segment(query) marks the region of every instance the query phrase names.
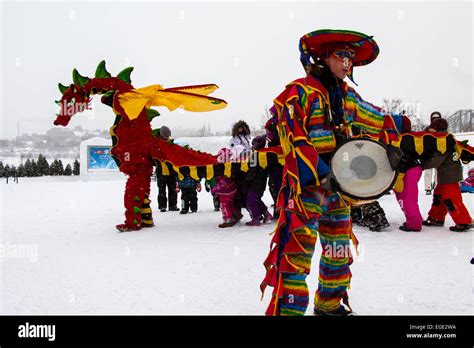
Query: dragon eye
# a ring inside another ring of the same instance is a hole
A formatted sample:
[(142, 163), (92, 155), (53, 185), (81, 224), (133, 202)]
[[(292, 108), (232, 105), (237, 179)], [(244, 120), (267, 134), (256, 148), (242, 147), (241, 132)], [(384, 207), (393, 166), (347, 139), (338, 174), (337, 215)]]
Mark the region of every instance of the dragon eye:
[(75, 102), (75, 98), (74, 97), (72, 98), (68, 101), (67, 105), (73, 105)]

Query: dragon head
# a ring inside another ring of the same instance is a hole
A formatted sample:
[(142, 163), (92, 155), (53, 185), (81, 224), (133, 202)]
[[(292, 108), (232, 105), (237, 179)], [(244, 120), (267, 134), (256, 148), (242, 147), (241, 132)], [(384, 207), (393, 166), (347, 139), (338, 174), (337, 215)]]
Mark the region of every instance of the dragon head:
[(66, 86), (59, 83), (58, 87), (62, 95), (61, 99), (55, 102), (60, 106), (60, 110), (53, 124), (65, 126), (69, 124), (71, 117), (90, 108), (91, 97), (96, 94), (102, 94), (106, 96), (111, 96), (117, 91), (123, 92), (133, 89), (130, 77), (133, 67), (129, 67), (121, 71), (116, 77), (112, 77), (110, 73), (106, 70), (105, 61), (101, 61), (98, 66), (94, 78), (90, 78), (80, 75), (78, 71), (74, 69), (72, 74), (73, 78), (73, 82), (70, 86)]

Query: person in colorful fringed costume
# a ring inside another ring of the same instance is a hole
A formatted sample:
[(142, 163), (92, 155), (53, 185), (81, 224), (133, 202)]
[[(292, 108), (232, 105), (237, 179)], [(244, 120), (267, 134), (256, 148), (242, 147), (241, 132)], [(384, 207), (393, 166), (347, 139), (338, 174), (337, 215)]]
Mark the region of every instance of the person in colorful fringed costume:
[(307, 75), (288, 84), (285, 89), (274, 101), (278, 116), (278, 130), (285, 161), (282, 184), (277, 205), (280, 215), (271, 244), (271, 250), (264, 264), (267, 270), (266, 276), (261, 285), (262, 293), (268, 284), (275, 288), (266, 315), (304, 315), (309, 302), (309, 295), (306, 279), (309, 272), (318, 234), (323, 248), (319, 270), (319, 284), (314, 299), (314, 314), (319, 315), (347, 315), (352, 312), (348, 300), (347, 290), (350, 284), (351, 274), (349, 267), (352, 262), (350, 239), (357, 246), (357, 240), (352, 232), (350, 207), (337, 192), (337, 185), (328, 165), (331, 155), (339, 144), (351, 136), (352, 127), (359, 127), (364, 134), (379, 134), (382, 130), (386, 116), (382, 109), (365, 101), (342, 80), (347, 76), (353, 81), (353, 67), (367, 65), (377, 58), (380, 49), (372, 37), (354, 31), (336, 30), (318, 30), (303, 36), (300, 41), (301, 60)]
[(213, 84), (169, 88), (165, 89), (160, 85), (152, 85), (147, 87), (136, 89), (132, 86), (130, 77), (133, 67), (126, 68), (113, 78), (106, 69), (104, 60), (98, 64), (94, 78), (90, 78), (80, 75), (76, 69), (73, 70), (73, 84), (66, 86), (59, 84), (59, 89), (62, 94), (61, 100), (57, 102), (60, 106), (60, 110), (53, 124), (67, 126), (72, 116), (87, 109), (93, 95), (98, 94), (103, 94), (101, 101), (112, 108), (116, 116), (114, 124), (110, 129), (113, 145), (111, 153), (121, 172), (128, 176), (124, 195), (125, 215), (125, 223), (115, 226), (120, 232), (139, 230), (143, 227), (149, 227), (153, 226), (149, 195), (150, 191), (150, 183), (154, 164), (166, 166), (167, 161), (171, 166), (212, 165), (217, 164), (215, 156), (182, 148), (153, 135), (151, 124), (152, 119), (160, 114), (151, 106), (165, 106), (171, 111), (180, 108), (190, 111), (209, 111), (221, 109), (227, 105), (226, 101), (208, 96), (219, 87)]

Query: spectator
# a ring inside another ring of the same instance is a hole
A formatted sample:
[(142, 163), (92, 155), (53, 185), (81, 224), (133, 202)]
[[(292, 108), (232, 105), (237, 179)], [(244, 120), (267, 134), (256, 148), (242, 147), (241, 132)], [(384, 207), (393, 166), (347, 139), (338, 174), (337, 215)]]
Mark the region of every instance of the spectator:
[[(267, 207), (262, 201), (262, 197), (266, 188), (268, 169), (264, 169), (257, 165), (250, 165), (245, 178), (246, 186), (248, 188), (246, 202), (246, 207), (252, 220), (246, 223), (247, 226), (260, 226), (260, 220), (262, 220), (264, 224), (272, 219), (272, 215), (268, 212)], [(265, 147), (266, 141), (264, 134), (256, 137), (252, 141), (252, 149), (256, 151)]]
[[(427, 218), (422, 224), (426, 226), (443, 226), (448, 212), (456, 224), (448, 229), (452, 231), (459, 232), (463, 232), (470, 229), (472, 220), (470, 215), (463, 202), (459, 182), (462, 181), (462, 167), (456, 153), (450, 153), (446, 152), (442, 154), (436, 151), (430, 159), (426, 160), (422, 163), (423, 168), (437, 168), (437, 183), (434, 191), (432, 205)], [(429, 131), (433, 133), (438, 132), (447, 133), (448, 124), (446, 120), (441, 118), (435, 118), (429, 127)]]
[[(158, 188), (158, 209), (162, 212), (166, 212), (167, 202), (170, 211), (180, 211), (177, 207), (177, 195), (176, 190), (177, 181), (176, 174), (172, 173), (169, 175), (163, 175), (156, 171), (157, 184)], [(159, 131), (159, 137), (168, 142), (171, 136), (171, 132), (169, 128), (165, 126), (162, 126)], [(168, 190), (168, 199), (167, 196), (167, 188)]]
[(214, 211), (220, 211), (220, 203), (218, 197), (214, 194), (211, 191), (214, 186), (216, 185), (216, 180), (214, 177), (208, 180), (205, 180), (205, 188), (207, 192), (211, 192), (212, 195), (213, 199)]
[(181, 196), (182, 208), (179, 214), (187, 214), (190, 208), (192, 212), (197, 212), (198, 208), (198, 201), (197, 192), (201, 192), (201, 185), (199, 181), (192, 178), (188, 175), (186, 175), (183, 180), (179, 181), (176, 188), (176, 192), (181, 192)]
[[(422, 225), (422, 215), (421, 215), (418, 203), (418, 183), (421, 177), (422, 171), (420, 163), (415, 154), (405, 154), (398, 165), (401, 172), (405, 173), (403, 180), (403, 190), (400, 192), (395, 191), (396, 198), (406, 218), (406, 222), (398, 229), (408, 232), (417, 232), (421, 231)], [(411, 131), (411, 122), (407, 116), (403, 116), (401, 133), (407, 133)]]
[(468, 177), (460, 184), (461, 192), (465, 192), (474, 193), (474, 168), (473, 168), (468, 171)]
[[(436, 171), (432, 168), (424, 170), (424, 179), (425, 191), (426, 195), (431, 195), (431, 193), (434, 188), (434, 184), (436, 181)], [(437, 111), (435, 111), (431, 113), (430, 118), (430, 123), (435, 119), (440, 118), (441, 120), (442, 116), (441, 113)], [(428, 126), (424, 129), (425, 133), (429, 131), (429, 126)], [(433, 177), (434, 174), (434, 179)]]
[[(283, 167), (280, 163), (276, 162), (268, 165), (268, 187), (274, 203), (273, 215), (273, 219), (277, 220), (279, 215), (279, 211), (277, 211), (277, 200), (281, 185), (283, 172)], [(266, 133), (266, 138), (268, 147), (280, 146), (280, 141), (278, 133), (277, 128), (278, 119), (276, 110), (274, 106), (270, 109), (271, 119), (269, 119), (265, 125)]]
[[(235, 211), (234, 200), (237, 193), (237, 190), (235, 182), (233, 179), (223, 175), (216, 177), (216, 184), (211, 190), (212, 194), (219, 198), (220, 205), (222, 214), (223, 222), (217, 226), (221, 228), (232, 227), (238, 221), (235, 217)], [(227, 148), (222, 148), (218, 153), (218, 157), (217, 161), (220, 163), (229, 162), (231, 154), (231, 150)]]
[(233, 125), (232, 132), (232, 137), (230, 141), (230, 146), (233, 147), (237, 145), (242, 145), (245, 149), (246, 153), (251, 151), (251, 142), (250, 129), (248, 125), (245, 121), (241, 120), (239, 121)]

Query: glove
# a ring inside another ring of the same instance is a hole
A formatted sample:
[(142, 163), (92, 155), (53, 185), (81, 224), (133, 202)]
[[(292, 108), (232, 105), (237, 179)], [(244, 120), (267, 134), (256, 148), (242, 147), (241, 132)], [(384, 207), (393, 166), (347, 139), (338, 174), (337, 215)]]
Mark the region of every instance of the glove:
[(320, 187), (321, 187), (326, 190), (335, 192), (340, 191), (340, 186), (335, 177), (332, 171), (321, 178), (320, 179)]
[(404, 188), (404, 179), (405, 173), (399, 173), (396, 180), (394, 185), (393, 190), (398, 193), (402, 192)]
[(179, 193), (180, 192), (180, 188), (178, 184), (176, 186), (176, 192)]
[(392, 170), (395, 170), (404, 155), (403, 151), (401, 149), (390, 144), (387, 144), (386, 147), (387, 147), (386, 152), (389, 162), (391, 166)]
[(198, 183), (196, 188), (197, 192), (201, 192), (202, 188), (200, 183)]

